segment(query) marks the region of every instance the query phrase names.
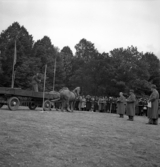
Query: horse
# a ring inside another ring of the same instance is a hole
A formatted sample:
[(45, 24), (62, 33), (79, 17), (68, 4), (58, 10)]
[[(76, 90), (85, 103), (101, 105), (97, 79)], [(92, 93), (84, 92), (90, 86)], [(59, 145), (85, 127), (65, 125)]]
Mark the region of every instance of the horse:
[(73, 112), (75, 100), (79, 97), (80, 89), (80, 87), (77, 87), (73, 90), (71, 91), (67, 88), (65, 87), (63, 88), (59, 91), (60, 95), (60, 99), (62, 103), (61, 111), (62, 110), (63, 112), (64, 108), (65, 106), (68, 112)]

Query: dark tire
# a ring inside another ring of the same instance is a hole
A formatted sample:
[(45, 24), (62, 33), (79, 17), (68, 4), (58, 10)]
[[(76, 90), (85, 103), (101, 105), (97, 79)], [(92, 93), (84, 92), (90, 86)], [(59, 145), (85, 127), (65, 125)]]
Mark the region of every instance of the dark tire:
[(44, 102), (43, 109), (45, 111), (50, 111), (51, 109), (51, 102), (49, 100), (45, 100)]
[(18, 98), (16, 97), (12, 97), (8, 99), (8, 108), (13, 111), (17, 110), (20, 104), (20, 102)]
[(28, 106), (30, 110), (35, 110), (37, 106), (38, 105), (34, 102), (29, 103), (29, 106)]
[(3, 103), (0, 103), (0, 108), (4, 107), (3, 106)]

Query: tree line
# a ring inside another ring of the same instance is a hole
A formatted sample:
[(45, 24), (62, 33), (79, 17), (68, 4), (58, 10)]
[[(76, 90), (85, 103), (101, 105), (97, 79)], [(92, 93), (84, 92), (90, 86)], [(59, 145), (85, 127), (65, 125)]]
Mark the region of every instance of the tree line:
[[(31, 87), (31, 80), (33, 75), (38, 72), (44, 74), (45, 63), (47, 64), (47, 68), (46, 91), (50, 91), (53, 89), (54, 79), (54, 69), (56, 64), (55, 90), (57, 91), (63, 87), (68, 87), (69, 89), (73, 89), (78, 86), (81, 87), (82, 94), (87, 95), (87, 94), (101, 96), (117, 96), (119, 91), (128, 92), (129, 89), (133, 89), (137, 94), (142, 96), (150, 94), (150, 85), (155, 84), (160, 92), (160, 61), (154, 53), (145, 52), (145, 53), (137, 51), (137, 47), (132, 46), (125, 48), (116, 48), (107, 53), (100, 53), (95, 47), (93, 43), (83, 38), (75, 46), (76, 51), (74, 55), (69, 46), (64, 46), (61, 51), (57, 47), (53, 45), (49, 37), (45, 35), (41, 40), (34, 41), (32, 36), (25, 27), (20, 25), (18, 22), (15, 22), (6, 29), (2, 31), (0, 35), (0, 87), (10, 87), (11, 85), (12, 72), (15, 44), (16, 39), (17, 59), (15, 67), (15, 87), (29, 90)], [(41, 92), (44, 84), (40, 85)]]

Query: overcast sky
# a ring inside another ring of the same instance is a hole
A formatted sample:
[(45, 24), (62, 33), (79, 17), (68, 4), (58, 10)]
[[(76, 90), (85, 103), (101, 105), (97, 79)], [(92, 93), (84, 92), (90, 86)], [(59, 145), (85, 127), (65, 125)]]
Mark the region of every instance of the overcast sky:
[(65, 46), (69, 46), (74, 53), (75, 51), (74, 46), (83, 38), (94, 43), (99, 52), (108, 52), (116, 48), (122, 47), (126, 48), (132, 45), (137, 47), (139, 51), (148, 52), (154, 52), (160, 59), (160, 0), (0, 0), (0, 33), (14, 22), (16, 21), (27, 29), (29, 33), (33, 35), (34, 40), (42, 39), (44, 35), (49, 36), (53, 45), (58, 47), (61, 49)]

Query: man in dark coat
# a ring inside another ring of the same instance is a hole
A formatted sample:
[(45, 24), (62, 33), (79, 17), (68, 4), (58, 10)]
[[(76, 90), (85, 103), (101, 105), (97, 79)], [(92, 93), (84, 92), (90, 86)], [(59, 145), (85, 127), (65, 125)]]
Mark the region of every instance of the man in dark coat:
[(86, 111), (90, 111), (91, 107), (91, 97), (92, 96), (88, 95), (86, 97)]
[(126, 102), (126, 98), (124, 97), (122, 92), (120, 92), (119, 95), (120, 96), (117, 100), (117, 114), (121, 115), (120, 116), (120, 118), (123, 118), (125, 113)]
[(97, 96), (96, 96), (94, 100), (94, 107), (93, 111), (95, 112), (98, 111), (98, 100), (99, 100)]
[(151, 94), (149, 100), (150, 103), (151, 101), (151, 106), (148, 107), (148, 112), (147, 117), (148, 115), (149, 120), (148, 124), (153, 124), (158, 125), (158, 112), (159, 98), (159, 94), (157, 90), (156, 89), (156, 85), (152, 85), (151, 88), (152, 93)]
[(100, 97), (98, 103), (99, 108), (99, 112), (102, 112), (103, 108), (103, 99), (104, 98)]
[(127, 104), (126, 113), (128, 115), (129, 119), (127, 120), (133, 121), (134, 120), (135, 112), (135, 108), (136, 98), (133, 90), (130, 90), (129, 94), (130, 92), (130, 94), (127, 100)]

